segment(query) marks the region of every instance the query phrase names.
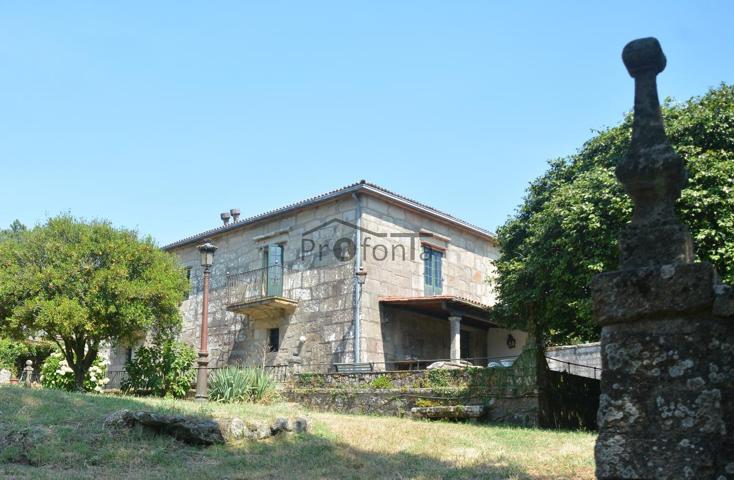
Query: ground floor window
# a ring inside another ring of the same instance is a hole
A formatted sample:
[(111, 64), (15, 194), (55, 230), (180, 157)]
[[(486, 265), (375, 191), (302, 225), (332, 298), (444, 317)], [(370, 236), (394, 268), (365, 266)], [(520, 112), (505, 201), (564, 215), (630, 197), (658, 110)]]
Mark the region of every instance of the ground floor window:
[(268, 348), (270, 352), (276, 352), (279, 350), (280, 336), (279, 328), (268, 329)]

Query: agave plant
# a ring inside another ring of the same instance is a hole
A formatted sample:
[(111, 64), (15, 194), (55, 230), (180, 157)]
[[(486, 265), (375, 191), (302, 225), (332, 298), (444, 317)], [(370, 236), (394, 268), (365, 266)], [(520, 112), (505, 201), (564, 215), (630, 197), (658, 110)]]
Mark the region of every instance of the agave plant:
[(252, 367), (228, 367), (216, 371), (209, 379), (209, 396), (212, 401), (225, 402), (267, 402), (276, 397), (276, 382), (264, 369)]

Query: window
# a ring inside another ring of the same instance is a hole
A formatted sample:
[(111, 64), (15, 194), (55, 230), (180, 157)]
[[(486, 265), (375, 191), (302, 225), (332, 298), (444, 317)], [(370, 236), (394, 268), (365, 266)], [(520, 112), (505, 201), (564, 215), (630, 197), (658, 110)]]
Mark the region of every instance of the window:
[(268, 348), (269, 352), (277, 352), (279, 349), (280, 335), (279, 328), (268, 329)]
[(192, 267), (187, 267), (186, 266), (185, 271), (187, 282), (189, 287), (185, 294), (184, 299), (185, 300), (189, 299), (190, 295), (191, 285), (191, 275)]
[(424, 272), (424, 295), (440, 295), (442, 292), (442, 264), (443, 252), (428, 246), (423, 246)]

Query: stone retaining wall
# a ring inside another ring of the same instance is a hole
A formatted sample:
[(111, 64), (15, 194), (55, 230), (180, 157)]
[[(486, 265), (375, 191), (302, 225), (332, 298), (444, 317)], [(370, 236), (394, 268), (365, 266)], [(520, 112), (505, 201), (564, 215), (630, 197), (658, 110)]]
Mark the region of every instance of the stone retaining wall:
[(459, 369), (451, 369), (445, 368), (426, 370), (394, 371), (380, 371), (365, 373), (302, 373), (294, 375), (287, 387), (299, 389), (397, 389), (456, 388), (461, 390), (464, 394), (476, 392), (484, 396), (514, 397), (537, 393), (537, 374), (534, 349), (526, 349), (509, 368), (494, 368), (474, 367)]
[(357, 389), (311, 388), (309, 389), (289, 389), (282, 392), (286, 399), (319, 411), (355, 414), (367, 414), (404, 417), (410, 415), (410, 409), (416, 406), (425, 406), (429, 404), (442, 405), (483, 405), (487, 407), (485, 416), (479, 421), (526, 426), (538, 426), (538, 406), (537, 395), (486, 398), (478, 397), (459, 397), (457, 388), (453, 397), (448, 389), (428, 389), (424, 388), (408, 389)]
[(461, 370), (429, 370), (377, 372), (354, 374), (332, 373), (328, 374), (308, 373), (295, 375), (291, 387), (298, 389), (322, 389), (343, 390), (366, 389), (429, 389), (433, 388), (452, 389), (463, 392), (480, 392), (485, 395), (504, 396), (519, 396), (537, 393), (537, 381), (534, 369), (492, 369), (478, 368)]

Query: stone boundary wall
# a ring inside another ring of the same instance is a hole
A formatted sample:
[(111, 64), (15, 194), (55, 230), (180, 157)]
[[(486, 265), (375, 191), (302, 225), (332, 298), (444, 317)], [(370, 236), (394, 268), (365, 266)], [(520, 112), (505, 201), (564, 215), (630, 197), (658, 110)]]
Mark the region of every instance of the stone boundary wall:
[(342, 373), (303, 373), (294, 375), (289, 387), (297, 389), (320, 389), (343, 390), (368, 389), (374, 390), (385, 389), (429, 389), (434, 388), (455, 389), (465, 396), (477, 392), (484, 395), (513, 396), (532, 394), (537, 393), (537, 383), (536, 370), (532, 368), (499, 368), (495, 369), (483, 368), (470, 368), (461, 370), (436, 369), (432, 370), (398, 371), (388, 371), (350, 374)]
[(404, 417), (410, 415), (410, 409), (417, 406), (442, 405), (485, 405), (486, 411), (480, 422), (495, 423), (531, 427), (538, 426), (538, 402), (537, 393), (523, 396), (482, 398), (478, 397), (461, 398), (448, 395), (446, 389), (415, 388), (389, 389), (360, 389), (316, 388), (306, 389), (286, 389), (281, 393), (289, 401), (295, 402), (317, 411)]
[(421, 370), (389, 371), (378, 371), (363, 373), (296, 373), (287, 383), (288, 388), (311, 388), (352, 389), (366, 388), (379, 389), (402, 388), (459, 388), (465, 393), (477, 391), (484, 395), (505, 396), (517, 396), (537, 393), (536, 349), (526, 349), (509, 368), (496, 368), (474, 367), (453, 369), (449, 368), (441, 368)]

